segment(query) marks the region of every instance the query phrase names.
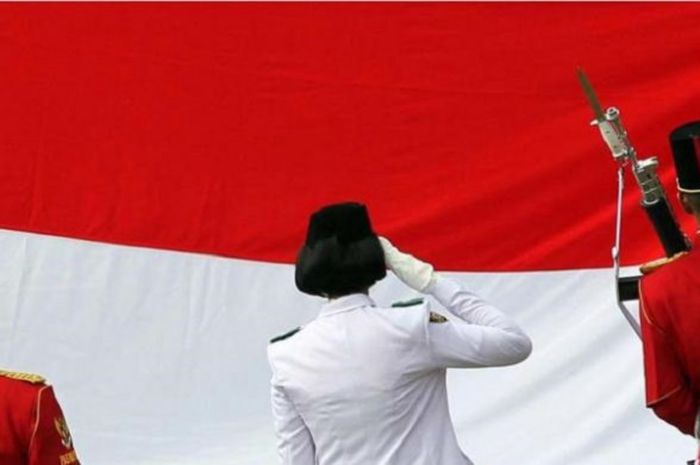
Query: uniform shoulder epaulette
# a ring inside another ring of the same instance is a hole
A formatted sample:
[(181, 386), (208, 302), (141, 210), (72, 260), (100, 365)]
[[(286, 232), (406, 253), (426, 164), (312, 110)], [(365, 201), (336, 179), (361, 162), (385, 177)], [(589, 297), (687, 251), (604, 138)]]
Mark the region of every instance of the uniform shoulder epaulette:
[(270, 340), (270, 344), (278, 342), (286, 339), (292, 336), (301, 330), (301, 327), (299, 327), (279, 336), (275, 337)]
[(665, 267), (665, 266), (674, 262), (680, 258), (687, 255), (688, 253), (687, 251), (683, 251), (676, 254), (671, 257), (665, 257), (648, 262), (640, 266), (640, 272), (644, 275), (650, 274), (659, 269)]
[(26, 382), (32, 384), (46, 384), (46, 379), (41, 376), (35, 374), (19, 372), (0, 370), (0, 376), (3, 377)]
[(409, 300), (395, 302), (390, 306), (393, 308), (398, 308), (414, 306), (422, 304), (425, 300), (421, 297), (417, 297)]

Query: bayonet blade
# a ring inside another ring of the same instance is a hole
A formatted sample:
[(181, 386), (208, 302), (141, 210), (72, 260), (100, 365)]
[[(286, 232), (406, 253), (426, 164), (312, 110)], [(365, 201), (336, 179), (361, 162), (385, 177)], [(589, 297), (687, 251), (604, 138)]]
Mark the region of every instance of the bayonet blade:
[(582, 68), (577, 68), (577, 73), (579, 82), (588, 101), (590, 105), (593, 110), (595, 117), (598, 122), (606, 121), (605, 114), (594, 90), (590, 82), (587, 77)]

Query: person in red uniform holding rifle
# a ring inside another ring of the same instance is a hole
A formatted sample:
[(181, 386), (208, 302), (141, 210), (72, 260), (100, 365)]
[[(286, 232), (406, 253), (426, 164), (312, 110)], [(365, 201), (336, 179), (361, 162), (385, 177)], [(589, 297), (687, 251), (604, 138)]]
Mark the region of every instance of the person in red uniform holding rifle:
[[(641, 322), (645, 372), (647, 406), (653, 410), (657, 416), (689, 435), (698, 436), (696, 424), (700, 402), (700, 238), (696, 233), (692, 250), (642, 278), (640, 285)], [(700, 227), (700, 121), (686, 124), (672, 131), (670, 138), (675, 163), (680, 201), (686, 213), (693, 215)]]
[(53, 389), (40, 376), (14, 372), (0, 371), (0, 465), (79, 465), (73, 442), (61, 409), (54, 395)]

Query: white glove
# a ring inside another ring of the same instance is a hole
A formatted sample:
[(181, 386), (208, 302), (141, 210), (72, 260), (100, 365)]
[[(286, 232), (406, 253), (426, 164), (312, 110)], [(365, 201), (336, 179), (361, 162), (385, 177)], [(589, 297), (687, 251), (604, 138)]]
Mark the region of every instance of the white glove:
[(411, 288), (420, 292), (424, 292), (429, 287), (435, 276), (434, 270), (433, 266), (416, 258), (409, 254), (404, 253), (400, 251), (387, 239), (383, 237), (378, 237), (384, 253), (385, 261), (388, 269), (394, 272), (398, 278)]

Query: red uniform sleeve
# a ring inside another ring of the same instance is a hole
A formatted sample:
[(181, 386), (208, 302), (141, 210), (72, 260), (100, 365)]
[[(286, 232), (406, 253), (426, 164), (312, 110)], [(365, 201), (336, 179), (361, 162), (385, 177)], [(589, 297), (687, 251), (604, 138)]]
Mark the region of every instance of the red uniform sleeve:
[(37, 397), (34, 428), (29, 447), (29, 458), (28, 465), (80, 465), (74, 448), (72, 438), (60, 407), (54, 395), (53, 389), (47, 386), (40, 390)]
[(698, 404), (690, 388), (674, 348), (672, 334), (668, 332), (657, 323), (651, 314), (642, 293), (641, 301), (641, 322), (643, 346), (647, 405), (660, 418), (681, 430), (685, 434), (693, 435), (695, 419), (698, 409)]

